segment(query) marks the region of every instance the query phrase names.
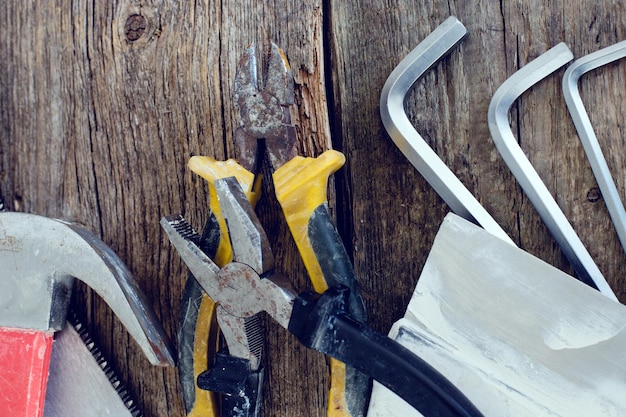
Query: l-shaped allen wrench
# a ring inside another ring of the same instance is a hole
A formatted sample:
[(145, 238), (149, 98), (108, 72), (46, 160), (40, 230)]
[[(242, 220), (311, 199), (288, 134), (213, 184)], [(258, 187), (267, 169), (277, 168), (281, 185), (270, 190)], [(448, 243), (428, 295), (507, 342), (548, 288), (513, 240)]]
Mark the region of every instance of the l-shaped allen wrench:
[(380, 112), (382, 121), (386, 130), (398, 148), (449, 206), (454, 213), (482, 227), (486, 230), (511, 244), (514, 244), (508, 235), (437, 155), (412, 125), (404, 109), (405, 98), (413, 85), (431, 68), (447, 55), (453, 47), (467, 35), (467, 31), (463, 24), (452, 15), (433, 31), (406, 56), (390, 74), (383, 87), (380, 100)]
[[(433, 66), (449, 53), (451, 49), (467, 35), (467, 30), (456, 17), (450, 16), (402, 60), (389, 76), (381, 92), (380, 111), (384, 127), (398, 148), (456, 214), (479, 225), (491, 233), (512, 244), (512, 240), (428, 145), (412, 125), (404, 109), (404, 100), (412, 86)], [(489, 107), (488, 117), (491, 134), (500, 153), (553, 235), (581, 281), (590, 285), (612, 299), (618, 300), (607, 282), (554, 199), (519, 146), (511, 130), (508, 119), (508, 111), (515, 100), (533, 85), (573, 59), (572, 53), (565, 44), (559, 44), (521, 69), (504, 83), (495, 93)]]
[(572, 60), (574, 56), (566, 44), (560, 43), (517, 71), (500, 86), (492, 98), (488, 112), (488, 125), (496, 147), (559, 245), (563, 253), (572, 265), (579, 279), (583, 282), (595, 288), (608, 297), (617, 301), (616, 297), (597, 266), (562, 211), (522, 150), (512, 132), (509, 122), (508, 113), (512, 105), (522, 94), (540, 81)]
[(599, 187), (623, 249), (626, 250), (626, 212), (614, 182), (588, 115), (580, 95), (578, 87), (578, 81), (585, 73), (626, 57), (626, 41), (622, 41), (576, 60), (566, 69), (562, 83), (564, 98)]

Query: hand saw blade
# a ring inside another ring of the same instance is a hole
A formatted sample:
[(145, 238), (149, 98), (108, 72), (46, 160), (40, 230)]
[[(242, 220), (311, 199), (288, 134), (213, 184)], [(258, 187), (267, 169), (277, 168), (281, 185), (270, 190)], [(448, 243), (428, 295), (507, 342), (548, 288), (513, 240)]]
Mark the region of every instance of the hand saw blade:
[(110, 362), (103, 355), (96, 342), (89, 334), (86, 328), (74, 312), (70, 312), (65, 328), (56, 334), (53, 346), (44, 411), (44, 417), (144, 417), (136, 402), (117, 375)]

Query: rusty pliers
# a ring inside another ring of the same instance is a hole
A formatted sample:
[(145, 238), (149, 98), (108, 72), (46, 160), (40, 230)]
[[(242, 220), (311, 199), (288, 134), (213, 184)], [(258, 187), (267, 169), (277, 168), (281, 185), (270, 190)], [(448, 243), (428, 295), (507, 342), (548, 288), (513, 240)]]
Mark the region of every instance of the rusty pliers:
[[(240, 160), (217, 161), (208, 157), (192, 157), (189, 163), (191, 169), (208, 180), (211, 194), (211, 215), (203, 235), (198, 234), (181, 216), (170, 216), (161, 220), (163, 228), (195, 278), (191, 281), (205, 292), (199, 306), (211, 302), (211, 319), (195, 322), (219, 323), (228, 349), (216, 354), (213, 366), (205, 359), (208, 370), (198, 375), (198, 387), (222, 393), (222, 415), (257, 416), (259, 411), (262, 378), (262, 338), (256, 317), (258, 312), (265, 311), (308, 346), (332, 357), (329, 415), (364, 415), (370, 376), (379, 380), (428, 415), (444, 411), (448, 415), (476, 416), (480, 415), (457, 390), (431, 368), (386, 337), (364, 327), (365, 311), (352, 266), (329, 214), (326, 193), (328, 177), (343, 165), (345, 158), (341, 153), (330, 150), (315, 158), (294, 157), (295, 130), (291, 123), (289, 107), (293, 102), (293, 78), (285, 56), (276, 45), (272, 45), (265, 85), (259, 86), (254, 48), (249, 48), (239, 62), (235, 79), (235, 95), (240, 123), (234, 137)], [(270, 161), (275, 192), (314, 287), (322, 296), (307, 293), (296, 297), (284, 277), (274, 269), (274, 259), (267, 237), (254, 212), (253, 206), (259, 197), (259, 173), (266, 152)], [(189, 415), (200, 416), (195, 396)], [(190, 298), (186, 306), (191, 306), (201, 298)]]
[[(339, 284), (330, 288), (322, 294), (306, 292), (296, 296), (286, 277), (274, 269), (272, 252), (266, 235), (239, 183), (234, 177), (214, 181), (223, 216), (227, 223), (235, 259), (220, 269), (198, 246), (201, 237), (180, 215), (163, 218), (161, 223), (172, 243), (201, 286), (217, 304), (217, 317), (228, 346), (230, 359), (200, 376), (197, 384), (228, 393), (227, 399), (243, 399), (237, 403), (245, 407), (236, 409), (236, 415), (258, 415), (258, 398), (250, 398), (259, 391), (249, 391), (249, 370), (258, 366), (259, 360), (247, 324), (263, 311), (292, 333), (306, 346), (335, 358), (374, 378), (393, 391), (427, 417), (444, 415), (453, 416), (483, 416), (460, 391), (432, 367), (398, 343), (372, 330), (353, 318), (349, 312), (349, 288)], [(252, 386), (257, 387), (257, 380), (252, 377)]]
[[(320, 293), (331, 287), (341, 284), (350, 289), (349, 310), (353, 317), (363, 323), (366, 318), (365, 309), (351, 263), (329, 213), (327, 202), (327, 183), (329, 177), (345, 163), (345, 157), (337, 151), (330, 150), (313, 159), (295, 156), (296, 131), (291, 121), (290, 107), (294, 101), (294, 78), (285, 55), (276, 45), (272, 43), (264, 84), (260, 85), (254, 46), (248, 47), (238, 63), (234, 83), (234, 99), (238, 110), (239, 122), (233, 137), (239, 160), (217, 161), (211, 157), (195, 156), (189, 160), (189, 168), (209, 182), (211, 216), (198, 245), (214, 260), (216, 265), (223, 267), (233, 259), (232, 237), (224, 219), (215, 186), (217, 180), (234, 176), (248, 199), (253, 206), (260, 197), (260, 174), (266, 153), (270, 164), (275, 192), (315, 290)], [(188, 280), (181, 323), (181, 334), (179, 343), (181, 378), (188, 415), (210, 417), (218, 414), (217, 401), (212, 394), (200, 390), (195, 381), (201, 371), (210, 367), (214, 353), (216, 360), (227, 361), (225, 356), (216, 354), (216, 318), (220, 321), (211, 297), (193, 280)], [(369, 378), (333, 359), (331, 363), (331, 383), (328, 412), (332, 416), (358, 416), (364, 413), (369, 385)], [(254, 344), (260, 357), (258, 324), (248, 321), (247, 326), (249, 338), (257, 340)], [(261, 360), (252, 362), (258, 393), (262, 380)], [(242, 405), (225, 404), (222, 400), (223, 414)]]

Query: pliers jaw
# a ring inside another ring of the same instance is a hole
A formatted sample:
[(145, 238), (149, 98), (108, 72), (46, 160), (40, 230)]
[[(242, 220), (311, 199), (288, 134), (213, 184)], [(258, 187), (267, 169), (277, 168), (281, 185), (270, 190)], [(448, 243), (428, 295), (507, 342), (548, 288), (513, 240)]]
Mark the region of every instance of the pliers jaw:
[(236, 177), (229, 177), (215, 181), (214, 185), (220, 204), (223, 216), (227, 223), (234, 259), (251, 267), (256, 273), (260, 275), (274, 268), (274, 258), (268, 238), (241, 186)]
[[(269, 60), (264, 82), (261, 86), (258, 79), (257, 61), (254, 44), (247, 48), (238, 63), (234, 82), (234, 97), (239, 117), (239, 126), (235, 132), (234, 138), (237, 149), (239, 163), (251, 172), (258, 173), (263, 160), (265, 149), (267, 149), (271, 165), (276, 169), (295, 156), (294, 144), (296, 139), (295, 128), (291, 122), (291, 117), (289, 108), (294, 102), (294, 78), (285, 55), (276, 44), (272, 43), (269, 55)], [(265, 146), (259, 146), (259, 140), (263, 140)]]
[(260, 336), (251, 332), (247, 321), (262, 311), (266, 311), (284, 327), (288, 327), (293, 301), (296, 296), (284, 277), (272, 270), (274, 259), (265, 233), (250, 203), (246, 198), (236, 178), (230, 177), (215, 181), (215, 188), (218, 195), (223, 216), (227, 223), (234, 253), (234, 260), (221, 268), (198, 247), (200, 236), (181, 215), (167, 216), (161, 220), (161, 224), (168, 237), (202, 288), (218, 306), (217, 317), (231, 354), (250, 360), (253, 371), (260, 365), (260, 352), (254, 349)]

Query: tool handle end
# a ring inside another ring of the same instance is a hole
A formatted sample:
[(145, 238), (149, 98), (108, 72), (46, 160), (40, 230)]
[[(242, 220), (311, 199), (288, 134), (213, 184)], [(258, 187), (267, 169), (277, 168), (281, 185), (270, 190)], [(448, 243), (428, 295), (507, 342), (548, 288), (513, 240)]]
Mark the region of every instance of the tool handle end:
[(0, 328), (0, 363), (2, 363), (2, 376), (0, 380), (0, 410), (7, 412), (13, 417), (43, 417), (47, 381), (54, 334), (52, 331), (37, 331), (9, 328)]

